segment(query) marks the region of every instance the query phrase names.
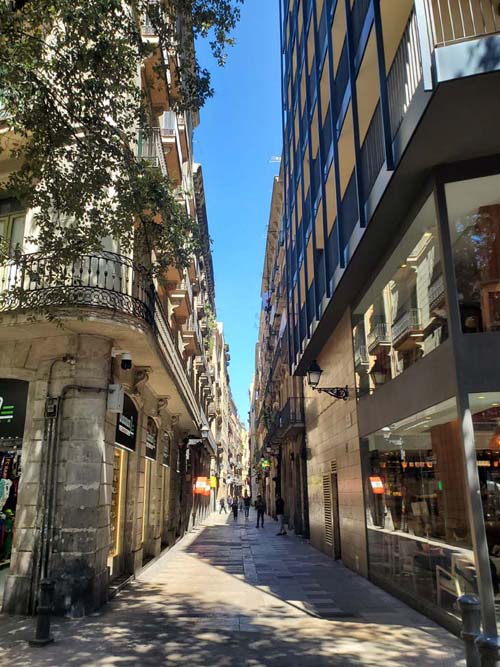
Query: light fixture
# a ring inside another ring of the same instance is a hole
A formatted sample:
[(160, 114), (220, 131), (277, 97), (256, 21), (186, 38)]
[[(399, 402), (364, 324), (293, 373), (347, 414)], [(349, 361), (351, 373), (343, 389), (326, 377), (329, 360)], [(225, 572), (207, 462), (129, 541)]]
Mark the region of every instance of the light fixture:
[(203, 425), (200, 430), (202, 439), (208, 439), (210, 431), (210, 430), (207, 425)]
[(385, 383), (386, 379), (386, 371), (379, 366), (374, 366), (374, 368), (370, 371), (370, 375), (375, 385), (379, 386)]
[(323, 387), (319, 388), (318, 385), (323, 371), (315, 359), (311, 363), (307, 371), (307, 378), (309, 386), (314, 390), (325, 393), (337, 399), (343, 400), (347, 400), (349, 396), (348, 386), (342, 387), (329, 387), (331, 388)]

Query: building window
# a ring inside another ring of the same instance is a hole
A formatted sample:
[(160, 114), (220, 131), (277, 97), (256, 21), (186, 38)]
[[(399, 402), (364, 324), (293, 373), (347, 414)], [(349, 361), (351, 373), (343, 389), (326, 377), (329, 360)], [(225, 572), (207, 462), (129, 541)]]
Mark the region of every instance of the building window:
[[(458, 595), (465, 592), (476, 593), (476, 579), (466, 507), (465, 477), (458, 418), (454, 398), (396, 423), (390, 424), (367, 437), (364, 442), (364, 481), (365, 485), (370, 572), (407, 595), (446, 614), (457, 615), (455, 602)], [(482, 453), (478, 453), (478, 459), (482, 460)]]
[(452, 245), (462, 329), (466, 333), (500, 330), (500, 175), (491, 176), (446, 184), (445, 189)]
[(439, 346), (448, 336), (447, 310), (434, 202), (431, 194), (403, 238), (358, 305), (353, 312), (353, 333), (357, 386), (360, 394), (371, 393), (384, 383), (396, 377), (416, 362)]

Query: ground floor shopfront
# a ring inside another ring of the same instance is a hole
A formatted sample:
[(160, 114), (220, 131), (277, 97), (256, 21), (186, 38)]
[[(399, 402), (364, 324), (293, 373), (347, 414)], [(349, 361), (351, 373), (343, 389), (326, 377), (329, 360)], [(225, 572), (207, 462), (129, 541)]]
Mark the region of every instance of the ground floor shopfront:
[[(205, 442), (186, 428), (186, 420), (171, 410), (170, 397), (157, 394), (145, 368), (123, 370), (111, 353), (113, 341), (96, 335), (70, 335), (63, 332), (48, 339), (2, 342), (0, 351), (0, 580), (3, 590), (3, 610), (10, 613), (30, 613), (35, 611), (40, 580), (47, 577), (55, 582), (54, 604), (58, 613), (81, 615), (99, 607), (107, 598), (110, 583), (137, 573), (143, 565), (177, 540), (209, 511), (210, 497), (193, 493), (197, 477), (210, 478), (211, 455)], [(124, 387), (123, 404), (119, 411), (109, 403), (109, 383)]]
[[(493, 611), (500, 587), (500, 298), (500, 177), (497, 160), (483, 160), (438, 168), (409, 209), (395, 238), (387, 239), (387, 251), (348, 309), (338, 315), (334, 330), (316, 355), (323, 372), (321, 386), (349, 386), (350, 397), (347, 402), (335, 401), (310, 389), (306, 389), (306, 428), (311, 539), (315, 546), (341, 560), (450, 628), (460, 628), (456, 599), (461, 593), (477, 593), (479, 589), (473, 542), (486, 542), (483, 597)], [(473, 523), (468, 500), (474, 503)]]

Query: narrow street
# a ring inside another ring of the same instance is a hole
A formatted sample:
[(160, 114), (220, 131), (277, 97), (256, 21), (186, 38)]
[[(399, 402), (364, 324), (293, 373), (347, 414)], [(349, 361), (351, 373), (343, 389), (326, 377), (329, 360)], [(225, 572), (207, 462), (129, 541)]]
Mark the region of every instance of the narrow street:
[(33, 620), (3, 617), (0, 623), (3, 647), (2, 665), (15, 664), (19, 667), (124, 667), (175, 665), (194, 667), (322, 666), (447, 667), (463, 666), (461, 644), (458, 639), (337, 562), (331, 560), (294, 535), (276, 536), (277, 524), (267, 517), (264, 530), (256, 529), (253, 509), (248, 522), (240, 515), (236, 524), (231, 516), (215, 514), (156, 561), (99, 613), (82, 619), (58, 619), (52, 624), (56, 643), (42, 648), (30, 648), (25, 641), (32, 634)]

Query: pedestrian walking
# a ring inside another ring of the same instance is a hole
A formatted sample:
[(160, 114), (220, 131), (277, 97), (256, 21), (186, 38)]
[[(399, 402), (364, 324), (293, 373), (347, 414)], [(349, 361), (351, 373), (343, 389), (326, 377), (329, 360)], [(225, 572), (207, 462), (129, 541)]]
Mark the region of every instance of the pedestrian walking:
[(285, 525), (284, 518), (285, 520), (284, 511), (285, 507), (283, 498), (277, 493), (275, 504), (276, 514), (279, 524), (279, 531), (276, 535), (286, 535), (287, 533), (285, 529)]
[(229, 508), (231, 508), (233, 504), (233, 499), (231, 495), (229, 495), (227, 500), (227, 504)]
[(225, 503), (225, 500), (222, 496), (219, 501), (220, 506), (219, 513), (220, 514), (221, 514), (223, 510), (226, 515), (227, 513), (226, 507)]
[(245, 520), (248, 521), (249, 517), (249, 511), (251, 502), (251, 498), (247, 495), (249, 494), (245, 492), (245, 494), (243, 498), (243, 505)]
[(238, 516), (238, 501), (237, 497), (233, 499), (232, 508), (233, 516), (233, 520), (236, 521)]
[(255, 502), (255, 508), (257, 512), (257, 524), (256, 526), (258, 529), (260, 521), (262, 529), (264, 526), (264, 516), (266, 508), (266, 505), (265, 501), (259, 493)]

